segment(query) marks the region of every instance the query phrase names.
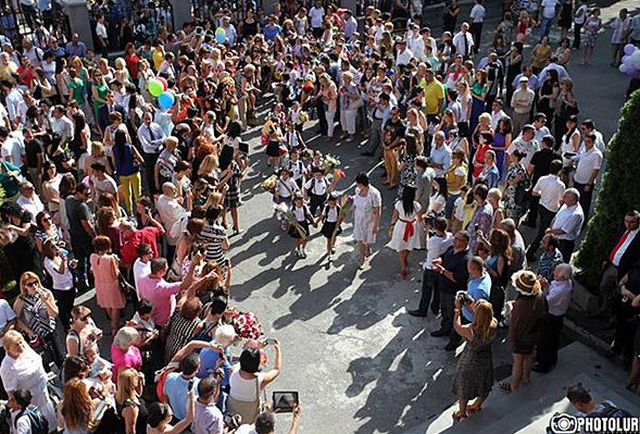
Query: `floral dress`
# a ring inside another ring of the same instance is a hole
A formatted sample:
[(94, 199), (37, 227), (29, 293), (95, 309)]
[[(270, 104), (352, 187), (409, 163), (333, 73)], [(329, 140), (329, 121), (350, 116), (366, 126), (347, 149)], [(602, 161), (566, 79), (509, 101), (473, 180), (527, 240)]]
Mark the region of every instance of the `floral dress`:
[(401, 156), (400, 162), (404, 165), (400, 173), (400, 180), (398, 190), (398, 196), (402, 197), (403, 190), (405, 186), (411, 185), (415, 185), (416, 173), (414, 163), (416, 156), (406, 152)]
[(584, 34), (583, 43), (587, 46), (591, 48), (595, 48), (597, 37), (598, 32), (601, 28), (602, 22), (600, 18), (590, 17), (587, 21), (584, 26), (585, 30)]
[[(503, 204), (506, 218), (511, 218), (517, 221), (517, 220), (521, 218), (526, 208), (526, 204), (523, 203), (524, 193), (529, 187), (530, 181), (526, 170), (520, 162), (509, 166), (506, 177), (507, 185), (505, 192)], [(511, 182), (515, 180), (519, 175), (521, 179), (517, 184), (511, 186)]]

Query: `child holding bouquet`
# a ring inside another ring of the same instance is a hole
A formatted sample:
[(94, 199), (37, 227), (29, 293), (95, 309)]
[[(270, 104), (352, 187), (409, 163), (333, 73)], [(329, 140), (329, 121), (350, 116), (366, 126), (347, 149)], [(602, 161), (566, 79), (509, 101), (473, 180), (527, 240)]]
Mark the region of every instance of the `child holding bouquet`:
[(297, 240), (296, 245), (296, 253), (299, 258), (307, 258), (305, 249), (310, 232), (309, 228), (310, 224), (317, 228), (317, 223), (309, 211), (308, 207), (304, 204), (304, 197), (299, 193), (294, 196), (293, 205), (291, 211), (291, 225), (289, 229), (289, 233), (293, 238)]

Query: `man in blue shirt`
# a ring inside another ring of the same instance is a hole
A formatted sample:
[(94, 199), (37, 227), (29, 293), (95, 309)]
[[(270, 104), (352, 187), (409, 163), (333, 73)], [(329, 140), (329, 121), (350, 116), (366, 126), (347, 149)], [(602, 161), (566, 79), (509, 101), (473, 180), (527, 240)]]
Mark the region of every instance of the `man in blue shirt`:
[(193, 381), (191, 389), (194, 391), (194, 395), (197, 396), (198, 384), (200, 380), (196, 376), (200, 362), (198, 354), (192, 353), (180, 361), (180, 367), (181, 373), (174, 372), (167, 375), (163, 388), (163, 392), (172, 408), (175, 418), (182, 420), (187, 416), (188, 411), (187, 407), (189, 399), (189, 383)]
[[(468, 260), (467, 267), (469, 274), (469, 280), (467, 284), (467, 294), (475, 301), (482, 299), (489, 301), (491, 290), (491, 277), (485, 270), (485, 265), (483, 259), (477, 256), (473, 256)], [(462, 310), (462, 314), (467, 322), (473, 322), (473, 313), (466, 304)]]

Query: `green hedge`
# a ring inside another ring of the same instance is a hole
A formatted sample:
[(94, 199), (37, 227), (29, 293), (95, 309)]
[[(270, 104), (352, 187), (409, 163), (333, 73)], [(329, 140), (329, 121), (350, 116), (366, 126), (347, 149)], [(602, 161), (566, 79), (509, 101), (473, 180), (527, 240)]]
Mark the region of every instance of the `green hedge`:
[(588, 224), (587, 233), (581, 245), (576, 264), (581, 268), (584, 283), (595, 288), (599, 282), (601, 274), (601, 265), (615, 244), (615, 236), (624, 219), (624, 215), (632, 208), (639, 209), (640, 199), (640, 115), (640, 90), (633, 92), (631, 97), (622, 108), (618, 131), (608, 143), (606, 157), (606, 167), (601, 182), (601, 187), (598, 194), (594, 213)]

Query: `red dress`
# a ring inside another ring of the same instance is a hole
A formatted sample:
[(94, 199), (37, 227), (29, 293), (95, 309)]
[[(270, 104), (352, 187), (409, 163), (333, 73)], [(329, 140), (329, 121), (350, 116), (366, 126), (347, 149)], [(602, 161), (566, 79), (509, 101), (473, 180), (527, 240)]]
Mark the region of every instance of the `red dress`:
[(474, 158), (473, 177), (476, 178), (481, 174), (484, 167), (485, 159), (485, 155), (487, 151), (491, 148), (490, 144), (484, 144), (480, 145), (476, 151)]

